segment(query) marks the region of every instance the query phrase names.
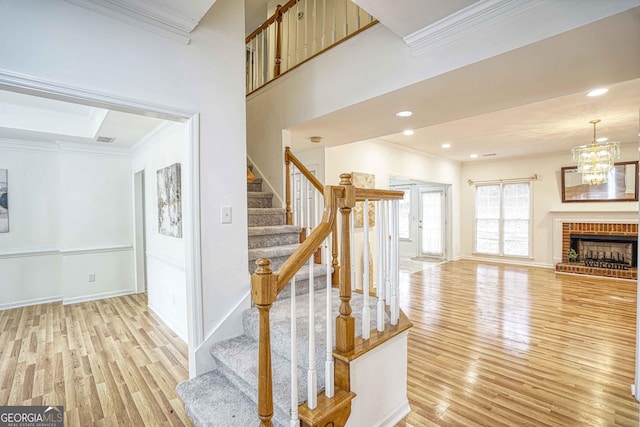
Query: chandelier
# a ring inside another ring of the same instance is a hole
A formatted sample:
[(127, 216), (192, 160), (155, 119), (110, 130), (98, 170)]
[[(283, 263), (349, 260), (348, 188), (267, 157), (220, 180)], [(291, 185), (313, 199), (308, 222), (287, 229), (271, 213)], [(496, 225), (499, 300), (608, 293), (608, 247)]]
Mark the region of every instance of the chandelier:
[(573, 161), (577, 163), (577, 172), (582, 173), (582, 184), (595, 185), (606, 183), (608, 175), (614, 165), (614, 161), (620, 156), (618, 142), (610, 142), (598, 143), (596, 136), (596, 124), (600, 122), (598, 118), (589, 122), (593, 124), (593, 142), (589, 145), (583, 145), (572, 148)]

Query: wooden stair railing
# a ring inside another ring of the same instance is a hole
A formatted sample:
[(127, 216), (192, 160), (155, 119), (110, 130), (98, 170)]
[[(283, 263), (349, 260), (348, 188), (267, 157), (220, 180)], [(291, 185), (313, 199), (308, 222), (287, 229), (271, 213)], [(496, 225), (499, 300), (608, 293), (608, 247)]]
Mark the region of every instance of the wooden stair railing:
[[(306, 239), (276, 272), (272, 271), (270, 259), (258, 259), (256, 272), (252, 276), (252, 298), (259, 312), (258, 394), (258, 417), (262, 427), (272, 427), (273, 407), (270, 327), (269, 312), (278, 295), (313, 254), (317, 251), (328, 236), (333, 232), (333, 241), (337, 243), (336, 220), (338, 209), (342, 217), (340, 239), (340, 264), (335, 266), (339, 273), (338, 280), (332, 279), (333, 285), (338, 284), (340, 302), (339, 313), (336, 319), (336, 344), (334, 352), (336, 363), (334, 379), (336, 388), (335, 397), (318, 399), (318, 406), (315, 410), (305, 409), (299, 411), (303, 426), (329, 425), (342, 426), (348, 418), (351, 410), (351, 401), (355, 396), (350, 389), (349, 363), (353, 358), (355, 347), (355, 319), (352, 315), (351, 301), (351, 266), (350, 229), (351, 211), (357, 201), (371, 200), (370, 201), (402, 199), (403, 192), (386, 190), (362, 189), (354, 187), (351, 181), (351, 174), (340, 174), (340, 185), (320, 187), (324, 196), (324, 209), (322, 220)], [(293, 156), (288, 148), (285, 152), (287, 167), (287, 181), (289, 181), (289, 163), (293, 162), (303, 174), (308, 171), (300, 161)], [(288, 184), (287, 204), (290, 205), (290, 185)], [(309, 172), (311, 182), (320, 183)], [(334, 243), (333, 248), (335, 255), (338, 245)]]
[(247, 58), (246, 92), (249, 94), (313, 58), (378, 23), (376, 19), (350, 0), (339, 3), (335, 1), (327, 0), (313, 0), (312, 5), (310, 0), (290, 0), (277, 6), (274, 13), (249, 35), (245, 39)]

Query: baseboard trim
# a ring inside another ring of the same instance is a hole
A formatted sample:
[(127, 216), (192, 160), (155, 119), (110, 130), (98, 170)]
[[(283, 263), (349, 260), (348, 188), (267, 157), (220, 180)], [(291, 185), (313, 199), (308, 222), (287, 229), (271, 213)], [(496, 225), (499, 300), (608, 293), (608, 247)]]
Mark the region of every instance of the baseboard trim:
[(63, 296), (50, 296), (52, 297), (47, 297), (21, 301), (10, 303), (0, 304), (0, 310), (5, 310), (22, 307), (35, 305), (44, 304), (55, 302), (59, 302), (63, 301)]
[(182, 334), (178, 332), (178, 329), (174, 323), (167, 320), (164, 316), (160, 314), (159, 310), (153, 307), (153, 305), (148, 304), (148, 307), (153, 313), (156, 316), (172, 331), (181, 339), (186, 343), (188, 343), (188, 341), (187, 337)]
[(378, 424), (378, 427), (393, 427), (399, 422), (407, 415), (411, 412), (411, 409), (407, 398), (399, 404), (397, 408), (393, 411), (383, 420)]
[(195, 350), (196, 364), (196, 371), (194, 376), (200, 375), (206, 372), (216, 369), (215, 363), (209, 351), (213, 344), (220, 341), (238, 336), (243, 335), (242, 315), (245, 309), (251, 307), (251, 292), (247, 292), (240, 301), (223, 319), (204, 340), (202, 344)]
[(62, 299), (63, 305), (73, 304), (91, 301), (122, 296), (128, 295), (135, 294), (135, 289), (129, 289), (125, 290), (122, 290), (89, 295), (82, 296), (69, 298)]
[(522, 260), (515, 259), (497, 258), (488, 257), (470, 256), (468, 255), (459, 257), (458, 260), (469, 260), (479, 262), (486, 262), (504, 264), (524, 266), (551, 269), (555, 269), (555, 265), (551, 264), (535, 262), (529, 262)]

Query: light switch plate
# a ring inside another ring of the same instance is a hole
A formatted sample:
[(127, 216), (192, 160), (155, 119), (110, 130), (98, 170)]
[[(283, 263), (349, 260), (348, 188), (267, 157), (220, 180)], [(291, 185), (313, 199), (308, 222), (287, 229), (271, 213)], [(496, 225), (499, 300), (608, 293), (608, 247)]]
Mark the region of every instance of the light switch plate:
[(230, 206), (222, 206), (221, 209), (221, 223), (224, 224), (228, 224), (232, 223), (232, 207)]

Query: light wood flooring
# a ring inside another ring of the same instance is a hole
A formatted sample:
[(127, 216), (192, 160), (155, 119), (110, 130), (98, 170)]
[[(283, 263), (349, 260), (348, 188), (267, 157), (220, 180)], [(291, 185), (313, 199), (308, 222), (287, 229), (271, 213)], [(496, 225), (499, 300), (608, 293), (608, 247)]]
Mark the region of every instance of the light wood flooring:
[[(423, 271), (402, 270), (401, 277), (401, 305), (414, 324), (409, 336), (408, 394), (412, 411), (398, 426), (632, 426), (638, 426), (638, 404), (630, 394), (634, 367), (636, 282), (555, 274), (553, 270), (461, 261), (431, 266)], [(187, 378), (187, 346), (147, 309), (145, 295), (135, 295), (65, 306), (57, 303), (0, 311), (0, 405), (65, 405), (66, 426), (135, 426), (190, 425), (174, 386)]]
[(191, 425), (184, 411), (184, 404), (175, 391), (176, 384), (188, 378), (187, 345), (147, 309), (146, 295), (141, 294), (68, 305), (53, 303), (0, 311), (0, 405), (64, 405), (66, 426), (172, 426)]
[(634, 378), (636, 282), (556, 274), (554, 270), (462, 261), (438, 265), (417, 273), (401, 272), (401, 307), (415, 325), (409, 334), (408, 357), (408, 395), (412, 412), (397, 426), (634, 426), (638, 426), (638, 404), (629, 392)]

